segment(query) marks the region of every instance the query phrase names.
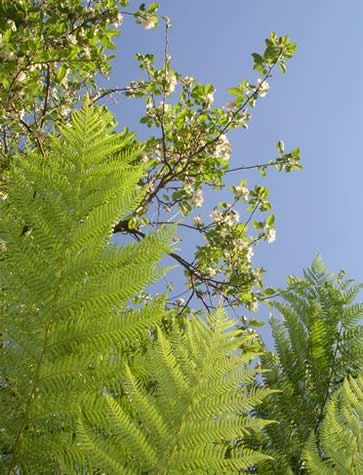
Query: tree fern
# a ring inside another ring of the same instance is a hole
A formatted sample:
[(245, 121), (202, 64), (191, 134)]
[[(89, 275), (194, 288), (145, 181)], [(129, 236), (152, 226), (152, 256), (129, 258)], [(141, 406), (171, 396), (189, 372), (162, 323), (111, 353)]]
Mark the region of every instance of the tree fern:
[(268, 427), (263, 445), (276, 460), (273, 464), (260, 470), (261, 473), (283, 474), (290, 473), (303, 473), (301, 456), (304, 445), (312, 430), (318, 431), (330, 396), (341, 384), (348, 374), (355, 375), (363, 370), (363, 333), (360, 321), (363, 314), (363, 305), (353, 303), (361, 287), (341, 278), (333, 278), (320, 258), (316, 258), (309, 270), (305, 271), (305, 281), (297, 284), (295, 288), (284, 294), (282, 299), (273, 306), (281, 313), (281, 320), (272, 317), (271, 323), (275, 346), (275, 351), (262, 356), (263, 367), (271, 371), (264, 376), (267, 387), (280, 390), (263, 405), (260, 414), (280, 422)]
[(111, 243), (112, 226), (136, 206), (141, 198), (138, 182), (143, 170), (130, 164), (136, 160), (140, 150), (129, 145), (133, 137), (124, 133), (113, 133), (110, 128), (111, 116), (101, 109), (94, 109), (86, 105), (82, 110), (73, 114), (71, 127), (62, 129), (60, 138), (53, 138), (47, 157), (35, 155), (19, 157), (14, 162), (8, 178), (8, 197), (1, 202), (0, 219), (1, 258), (0, 263), (2, 349), (0, 355), (0, 410), (2, 415), (0, 425), (0, 473), (59, 473), (53, 451), (72, 444), (80, 394), (105, 387), (114, 380), (118, 369), (124, 362), (123, 354), (128, 345), (135, 344), (162, 316), (163, 300), (156, 300), (142, 311), (126, 310), (127, 299), (163, 274), (156, 263), (169, 247), (171, 232), (163, 229), (138, 244), (119, 247)]
[[(139, 373), (135, 374), (131, 367), (125, 369), (123, 396), (113, 397), (106, 393), (99, 397), (86, 398), (79, 424), (79, 442), (86, 452), (90, 470), (95, 467), (108, 474), (132, 474), (151, 473), (160, 474), (205, 473), (214, 474), (243, 472), (267, 457), (244, 446), (243, 439), (252, 431), (259, 431), (269, 423), (249, 414), (271, 391), (251, 387), (257, 371), (249, 366), (250, 361), (257, 356), (255, 352), (237, 352), (239, 344), (249, 336), (240, 336), (224, 313), (220, 310), (210, 317), (207, 324), (197, 318), (186, 322), (186, 332), (174, 328), (169, 336), (158, 330), (156, 342), (139, 361)], [(82, 460), (79, 453), (68, 453), (65, 459), (74, 466)], [(234, 446), (239, 448), (232, 449), (228, 441), (234, 441)]]
[(347, 377), (342, 387), (329, 402), (324, 420), (321, 426), (319, 437), (312, 433), (304, 453), (305, 465), (311, 475), (359, 475), (363, 473), (363, 374), (356, 378)]

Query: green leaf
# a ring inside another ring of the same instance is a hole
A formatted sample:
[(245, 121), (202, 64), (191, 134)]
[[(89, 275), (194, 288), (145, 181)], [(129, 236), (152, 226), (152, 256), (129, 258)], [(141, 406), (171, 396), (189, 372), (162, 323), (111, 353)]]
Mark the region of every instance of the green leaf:
[(228, 89), (228, 93), (235, 97), (239, 99), (242, 99), (243, 97), (243, 93), (240, 89), (236, 87), (233, 87)]

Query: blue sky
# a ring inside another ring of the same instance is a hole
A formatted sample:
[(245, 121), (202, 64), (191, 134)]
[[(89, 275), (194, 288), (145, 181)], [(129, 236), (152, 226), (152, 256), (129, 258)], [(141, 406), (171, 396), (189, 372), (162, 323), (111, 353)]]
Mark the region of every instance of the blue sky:
[[(161, 13), (170, 17), (173, 25), (170, 35), (170, 52), (175, 70), (204, 82), (212, 82), (216, 87), (216, 105), (224, 104), (228, 99), (227, 88), (237, 84), (243, 79), (256, 80), (257, 76), (252, 70), (251, 52), (263, 51), (265, 38), (272, 30), (279, 34), (288, 34), (298, 45), (297, 55), (289, 62), (287, 74), (275, 73), (267, 96), (259, 101), (248, 130), (241, 130), (230, 135), (233, 152), (230, 165), (238, 166), (265, 162), (275, 157), (274, 146), (279, 139), (283, 139), (288, 149), (300, 146), (302, 150), (304, 171), (291, 174), (269, 173), (266, 179), (253, 172), (229, 175), (228, 183), (237, 183), (244, 175), (250, 183), (259, 182), (269, 187), (277, 224), (277, 240), (274, 244), (259, 246), (256, 252), (255, 263), (263, 266), (267, 269), (266, 281), (269, 285), (284, 286), (288, 274), (301, 274), (302, 268), (307, 267), (319, 252), (331, 270), (345, 269), (349, 276), (363, 282), (362, 250), (363, 172), (362, 136), (363, 114), (363, 69), (362, 62), (363, 2), (359, 0), (344, 2), (336, 0), (305, 1), (277, 0), (244, 1), (186, 0), (180, 1), (160, 0)], [(163, 33), (161, 29), (146, 32), (129, 21), (118, 41), (117, 55), (110, 84), (120, 86), (141, 77), (133, 58), (136, 52), (151, 52), (162, 58)], [(113, 109), (121, 123), (137, 130), (141, 138), (147, 136), (147, 129), (137, 124), (142, 108), (142, 102), (121, 100)]]

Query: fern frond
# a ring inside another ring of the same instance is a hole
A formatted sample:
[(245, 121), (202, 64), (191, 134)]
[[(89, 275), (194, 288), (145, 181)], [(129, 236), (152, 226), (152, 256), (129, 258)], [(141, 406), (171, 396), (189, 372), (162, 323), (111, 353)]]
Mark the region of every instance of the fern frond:
[(140, 347), (148, 332), (162, 318), (164, 301), (160, 298), (142, 310), (127, 310), (127, 300), (166, 272), (158, 267), (158, 261), (169, 250), (174, 229), (162, 229), (138, 244), (121, 247), (111, 242), (112, 230), (116, 221), (127, 216), (139, 203), (143, 193), (138, 184), (144, 169), (133, 165), (139, 153), (138, 147), (129, 148), (134, 136), (112, 132), (110, 115), (105, 110), (87, 106), (72, 115), (71, 128), (63, 129), (59, 138), (53, 138), (47, 158), (35, 154), (15, 160), (9, 173), (8, 198), (0, 204), (0, 238), (5, 249), (0, 262), (0, 286), (2, 290), (0, 320), (5, 345), (0, 354), (0, 410), (2, 414), (0, 425), (0, 473), (58, 473), (56, 458), (65, 446), (79, 454), (73, 443), (79, 400), (85, 393), (98, 392), (115, 380), (115, 376), (128, 360), (127, 349)]
[(356, 378), (347, 377), (342, 387), (334, 396), (329, 403), (325, 417), (318, 438), (312, 433), (304, 451), (304, 458), (306, 467), (312, 475), (328, 474), (331, 475), (344, 475), (348, 473), (357, 475), (363, 473), (363, 373)]
[[(80, 423), (80, 443), (84, 449), (90, 462), (110, 474), (123, 473), (230, 473), (249, 468), (264, 460), (265, 455), (242, 446), (244, 437), (254, 431), (259, 432), (270, 422), (249, 415), (272, 391), (252, 387), (257, 371), (247, 364), (257, 355), (251, 352), (247, 362), (243, 354), (236, 353), (241, 343), (232, 323), (220, 309), (206, 323), (198, 319), (188, 320), (186, 332), (182, 332), (175, 325), (170, 336), (158, 329), (156, 342), (137, 363), (144, 365), (148, 379), (136, 377), (132, 368), (127, 368), (124, 377), (124, 396), (117, 400), (108, 394), (101, 395), (90, 404), (87, 399), (83, 405), (83, 416)], [(239, 439), (239, 448), (231, 449), (227, 442)], [(93, 444), (99, 445), (104, 453), (93, 451)], [(110, 460), (121, 465), (116, 469), (111, 466)]]
[(271, 466), (271, 473), (286, 473), (290, 470), (298, 474), (302, 464), (302, 451), (312, 430), (319, 426), (331, 394), (338, 389), (347, 375), (357, 376), (363, 369), (363, 327), (361, 323), (363, 312), (363, 306), (352, 301), (361, 287), (350, 280), (344, 281), (340, 278), (334, 278), (319, 256), (304, 274), (306, 280), (300, 285), (283, 294), (281, 301), (275, 303), (274, 308), (280, 313), (281, 319), (271, 318), (272, 333), (275, 341), (275, 353), (262, 354), (262, 367), (270, 372), (263, 375), (266, 387), (280, 391), (269, 398), (258, 410), (259, 415), (278, 421), (278, 424), (267, 427), (262, 445), (276, 459)]

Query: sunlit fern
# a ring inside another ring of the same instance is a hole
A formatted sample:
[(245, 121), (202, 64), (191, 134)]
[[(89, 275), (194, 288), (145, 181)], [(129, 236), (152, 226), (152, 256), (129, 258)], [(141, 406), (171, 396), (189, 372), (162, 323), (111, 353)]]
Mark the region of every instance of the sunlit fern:
[[(140, 360), (138, 374), (126, 367), (123, 391), (123, 396), (113, 397), (106, 393), (99, 397), (85, 399), (79, 426), (79, 442), (86, 452), (90, 471), (95, 467), (108, 474), (186, 474), (203, 473), (214, 474), (243, 472), (266, 458), (262, 453), (250, 449), (243, 444), (244, 437), (252, 431), (259, 431), (269, 423), (249, 414), (271, 391), (252, 386), (257, 372), (248, 364), (256, 357), (256, 353), (237, 352), (238, 347), (248, 336), (239, 334), (222, 310), (217, 310), (209, 319), (207, 324), (196, 318), (186, 323), (186, 331), (182, 332), (175, 327), (170, 336), (158, 330), (156, 342)], [(66, 460), (74, 466), (83, 464), (80, 453), (66, 453)], [(238, 448), (233, 449), (233, 441), (239, 441)]]
[(64, 128), (59, 138), (54, 138), (45, 157), (34, 154), (18, 157), (13, 162), (8, 178), (8, 197), (1, 202), (0, 219), (1, 254), (0, 259), (0, 318), (2, 346), (0, 357), (0, 473), (58, 473), (53, 451), (73, 443), (75, 422), (80, 395), (104, 387), (114, 381), (128, 345), (137, 343), (162, 316), (164, 303), (159, 298), (140, 312), (126, 309), (127, 300), (164, 273), (157, 266), (158, 259), (169, 249), (172, 231), (163, 229), (139, 243), (122, 247), (111, 244), (112, 226), (138, 205), (142, 195), (138, 183), (143, 170), (130, 164), (140, 154), (137, 146), (131, 145), (134, 136), (124, 133), (113, 133), (109, 126), (110, 114), (102, 110), (87, 106), (72, 115), (71, 128)]
[(331, 394), (340, 386), (347, 375), (356, 375), (363, 370), (363, 328), (361, 324), (363, 313), (363, 305), (354, 302), (362, 286), (354, 284), (352, 280), (343, 280), (343, 276), (336, 278), (329, 272), (319, 256), (304, 274), (305, 280), (301, 282), (296, 281), (294, 288), (283, 294), (283, 298), (274, 304), (274, 308), (279, 312), (280, 318), (274, 317), (270, 320), (275, 344), (275, 351), (264, 354), (262, 358), (264, 368), (271, 371), (264, 376), (267, 387), (281, 391), (268, 399), (259, 412), (261, 416), (278, 420), (278, 424), (269, 426), (266, 431), (267, 436), (261, 445), (276, 459), (273, 464), (258, 473), (281, 475), (289, 473), (301, 473), (302, 451), (312, 430), (318, 427), (325, 413), (327, 403)]
[(341, 390), (338, 390), (328, 405), (325, 417), (317, 438), (313, 432), (304, 452), (305, 465), (311, 475), (363, 475), (363, 374), (356, 378), (347, 377)]

